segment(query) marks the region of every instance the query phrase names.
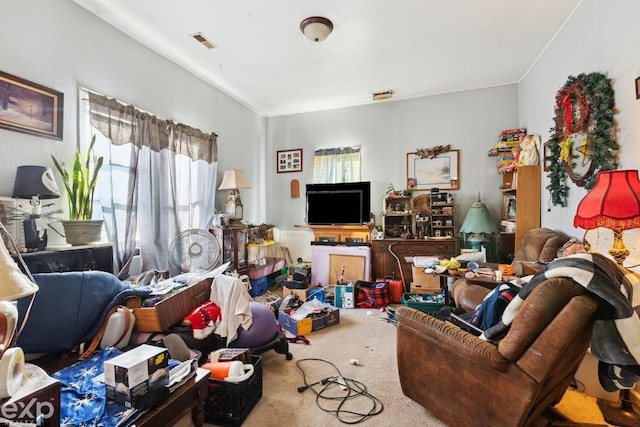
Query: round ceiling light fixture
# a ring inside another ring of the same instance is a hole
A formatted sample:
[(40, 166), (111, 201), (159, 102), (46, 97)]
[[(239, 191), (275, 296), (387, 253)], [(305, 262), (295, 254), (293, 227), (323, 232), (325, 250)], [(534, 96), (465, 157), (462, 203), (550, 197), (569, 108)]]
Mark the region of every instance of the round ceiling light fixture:
[(307, 38), (313, 42), (320, 42), (326, 39), (333, 29), (333, 24), (329, 19), (322, 17), (310, 17), (303, 20), (300, 25), (300, 28), (302, 32)]

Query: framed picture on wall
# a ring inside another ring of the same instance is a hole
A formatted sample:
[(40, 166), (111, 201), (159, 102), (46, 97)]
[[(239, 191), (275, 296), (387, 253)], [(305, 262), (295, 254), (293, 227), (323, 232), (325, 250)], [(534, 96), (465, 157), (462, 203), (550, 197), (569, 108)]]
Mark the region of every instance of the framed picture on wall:
[(546, 141), (543, 145), (543, 162), (544, 172), (548, 172), (550, 168), (550, 163), (552, 162), (553, 154), (551, 148), (551, 141)]
[(0, 90), (3, 108), (0, 108), (0, 128), (62, 140), (63, 134), (63, 93), (0, 71)]
[(438, 154), (435, 158), (422, 158), (416, 153), (407, 153), (406, 165), (407, 177), (407, 182), (411, 182), (415, 184), (414, 190), (429, 190), (433, 188), (438, 188), (442, 190), (458, 190), (460, 185), (459, 176), (459, 150), (451, 150), (447, 152)]
[(302, 172), (303, 168), (303, 151), (300, 147), (299, 149), (285, 150), (277, 151), (277, 173)]

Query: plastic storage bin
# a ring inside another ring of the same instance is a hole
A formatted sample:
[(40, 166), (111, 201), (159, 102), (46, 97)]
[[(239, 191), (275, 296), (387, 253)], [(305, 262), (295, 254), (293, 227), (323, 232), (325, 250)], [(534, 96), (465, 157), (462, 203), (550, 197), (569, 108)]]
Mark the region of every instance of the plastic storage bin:
[(253, 297), (260, 296), (266, 293), (267, 289), (268, 280), (266, 276), (256, 280), (250, 279), (251, 287), (250, 291), (250, 295)]
[(442, 293), (423, 294), (413, 293), (404, 293), (402, 296), (402, 301), (403, 305), (416, 309), (425, 313), (432, 313), (438, 311), (446, 305), (446, 296)]
[(240, 426), (260, 399), (263, 391), (262, 382), (262, 356), (251, 355), (252, 361), (254, 368), (254, 373), (250, 378), (242, 382), (234, 383), (210, 378), (208, 381), (208, 396), (205, 402), (205, 422), (220, 425)]

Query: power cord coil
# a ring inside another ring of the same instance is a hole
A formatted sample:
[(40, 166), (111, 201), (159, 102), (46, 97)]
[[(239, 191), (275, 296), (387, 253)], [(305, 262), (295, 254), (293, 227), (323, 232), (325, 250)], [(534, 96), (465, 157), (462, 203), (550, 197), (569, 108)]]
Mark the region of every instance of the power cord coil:
[[(356, 424), (381, 413), (384, 406), (380, 400), (368, 392), (366, 387), (363, 383), (356, 380), (344, 377), (336, 365), (323, 359), (315, 358), (308, 358), (297, 360), (296, 366), (303, 376), (304, 385), (298, 387), (297, 391), (301, 393), (310, 388), (316, 394), (316, 405), (325, 412), (333, 414), (341, 422), (347, 424)], [(336, 375), (326, 377), (308, 384), (306, 372), (301, 365), (310, 362), (316, 362), (328, 365), (335, 371)], [(366, 405), (364, 410), (359, 410), (364, 405)]]

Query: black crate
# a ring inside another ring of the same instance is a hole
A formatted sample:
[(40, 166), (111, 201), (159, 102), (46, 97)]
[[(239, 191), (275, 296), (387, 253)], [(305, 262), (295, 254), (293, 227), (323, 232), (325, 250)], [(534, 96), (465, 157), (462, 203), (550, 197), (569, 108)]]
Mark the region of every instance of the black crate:
[(254, 374), (248, 379), (239, 383), (234, 383), (209, 378), (208, 382), (208, 396), (205, 402), (205, 421), (219, 425), (240, 426), (260, 399), (262, 395), (262, 356), (252, 355), (252, 362), (254, 366)]

